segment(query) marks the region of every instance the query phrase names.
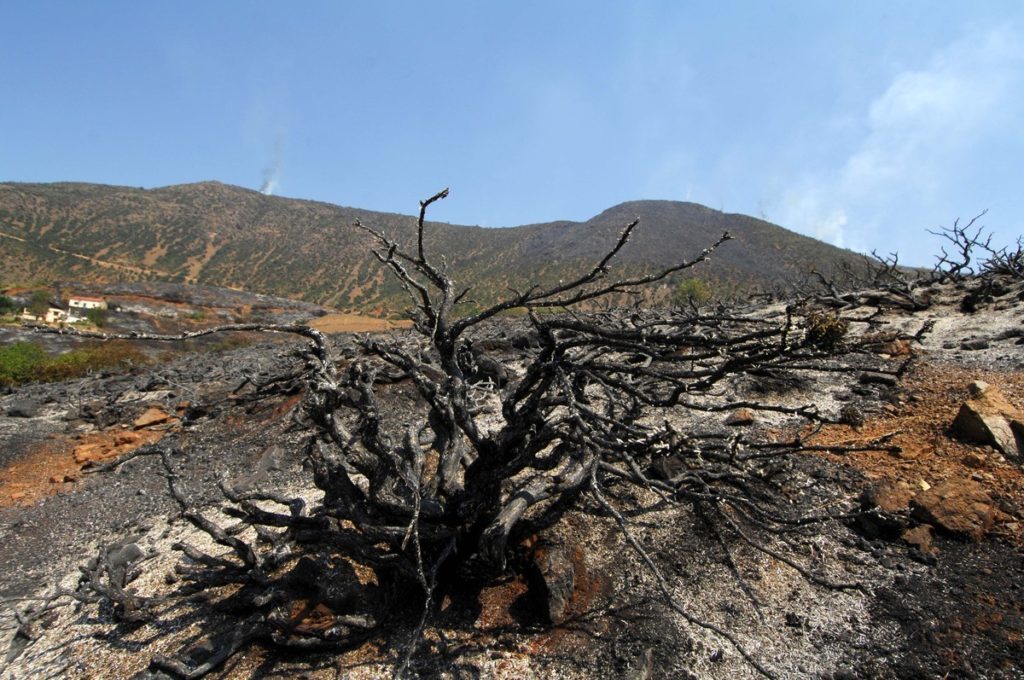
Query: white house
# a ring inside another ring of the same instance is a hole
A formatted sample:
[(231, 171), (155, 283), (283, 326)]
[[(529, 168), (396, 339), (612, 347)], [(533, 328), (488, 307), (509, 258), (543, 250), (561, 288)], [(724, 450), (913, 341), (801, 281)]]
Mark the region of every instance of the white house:
[(68, 303), (69, 308), (74, 309), (81, 309), (85, 310), (94, 309), (99, 309), (106, 310), (108, 307), (106, 300), (102, 298), (83, 296), (75, 296), (69, 298)]
[(33, 314), (29, 309), (24, 308), (21, 314), (20, 318), (25, 321), (29, 321), (42, 322), (48, 324), (54, 324), (68, 321), (68, 313), (64, 310), (54, 307), (49, 307), (44, 315), (39, 315)]

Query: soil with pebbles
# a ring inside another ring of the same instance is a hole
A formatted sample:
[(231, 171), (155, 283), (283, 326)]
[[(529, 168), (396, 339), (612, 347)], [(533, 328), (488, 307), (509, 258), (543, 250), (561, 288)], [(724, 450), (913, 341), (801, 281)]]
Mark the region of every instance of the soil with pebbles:
[[(1024, 406), (1024, 350), (1016, 330), (1024, 326), (1024, 294), (1018, 283), (968, 314), (959, 305), (969, 288), (936, 287), (931, 308), (915, 313), (885, 311), (881, 330), (913, 335), (930, 321), (934, 330), (908, 346), (915, 363), (896, 386), (857, 379), (857, 374), (823, 373), (794, 385), (738, 381), (733, 388), (783, 404), (817, 403), (826, 413), (857, 412), (855, 423), (827, 427), (816, 435), (820, 443), (863, 442), (891, 432), (901, 452), (793, 456), (776, 473), (793, 505), (811, 511), (860, 508), (865, 487), (888, 480), (922, 488), (962, 477), (987, 486), (1003, 515), (980, 541), (964, 540), (937, 528), (929, 551), (855, 521), (810, 526), (791, 536), (764, 540), (829, 580), (858, 583), (863, 589), (834, 591), (813, 584), (786, 565), (739, 542), (727, 542), (734, 570), (713, 534), (689, 508), (663, 506), (657, 497), (619, 498), (649, 509), (633, 518), (634, 531), (666, 575), (674, 597), (694, 615), (727, 629), (756, 659), (786, 678), (1024, 678), (1024, 485), (1020, 461), (950, 438), (946, 429), (970, 382), (980, 378), (999, 387), (1016, 406)], [(177, 540), (202, 541), (203, 537), (177, 519), (155, 456), (141, 456), (105, 473), (81, 470), (71, 482), (52, 482), (44, 470), (35, 501), (11, 500), (3, 471), (30, 455), (66, 461), (68, 441), (79, 435), (127, 428), (147, 408), (158, 407), (181, 418), (165, 431), (161, 445), (183, 451), (173, 457), (186, 494), (214, 512), (220, 499), (217, 483), (220, 479), (303, 492), (314, 502), (291, 415), (296, 394), (258, 398), (251, 384), (291, 364), (293, 343), (275, 342), (180, 358), (155, 370), (57, 384), (28, 386), (0, 398), (0, 593), (10, 604), (0, 614), (0, 677), (148, 677), (147, 664), (154, 653), (174, 653), (198, 634), (199, 622), (171, 611), (160, 626), (119, 627), (96, 607), (63, 607), (33, 623), (33, 641), (18, 631), (11, 607), (28, 608), (27, 598), (59, 583), (74, 585), (76, 569), (104, 546), (134, 541), (143, 552), (142, 573), (133, 584), (141, 592), (161, 592), (179, 554), (170, 549)], [(422, 677), (705, 678), (758, 676), (727, 641), (687, 623), (660, 603), (656, 581), (610, 520), (585, 501), (545, 538), (569, 549), (576, 578), (565, 618), (557, 626), (545, 622), (546, 595), (536, 573), (466, 588), (465, 595), (443, 603), (413, 667)], [(388, 639), (335, 655), (295, 656), (253, 646), (217, 672), (220, 677), (387, 677), (413, 622)], [(399, 382), (386, 390), (385, 407), (399, 412), (415, 401), (410, 386)], [(781, 433), (799, 424), (758, 414), (756, 423), (738, 426)], [(920, 525), (908, 512), (889, 518), (902, 528)], [(848, 318), (866, 318), (873, 310), (845, 310)], [(710, 424), (725, 429), (726, 414), (717, 414)], [(526, 545), (512, 559), (529, 561)], [(514, 337), (518, 325), (494, 331)], [(854, 322), (850, 332), (864, 332), (867, 325)], [(909, 357), (894, 354), (892, 365)]]

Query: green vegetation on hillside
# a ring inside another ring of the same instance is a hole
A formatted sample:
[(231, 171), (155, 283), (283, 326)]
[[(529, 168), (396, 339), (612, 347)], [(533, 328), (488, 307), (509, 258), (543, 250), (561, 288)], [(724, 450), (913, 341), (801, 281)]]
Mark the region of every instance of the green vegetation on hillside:
[(37, 316), (44, 316), (47, 312), (50, 306), (49, 295), (46, 290), (35, 290), (31, 295), (29, 301), (28, 310), (33, 314)]
[(88, 322), (97, 327), (104, 327), (108, 313), (107, 309), (88, 309), (85, 315)]
[(122, 370), (134, 365), (143, 365), (149, 361), (137, 348), (125, 341), (112, 341), (99, 345), (90, 345), (52, 357), (36, 342), (18, 342), (11, 345), (0, 347), (0, 386), (18, 385), (31, 382), (46, 382), (78, 378), (99, 370)]
[(677, 305), (701, 304), (710, 300), (712, 296), (712, 292), (709, 286), (700, 278), (687, 278), (678, 284), (674, 290), (672, 296), (672, 301)]
[[(372, 238), (353, 224), (358, 221), (390, 236), (406, 249), (415, 243), (415, 218), (261, 194), (211, 181), (151, 190), (87, 184), (0, 184), (1, 272), (16, 280), (135, 281), (139, 280), (190, 281), (300, 299), (366, 313), (393, 314), (409, 306), (407, 293), (371, 254)], [(448, 275), (464, 286), (470, 286), (472, 303), (486, 307), (512, 289), (532, 285), (547, 286), (579, 276), (617, 239), (624, 226), (638, 217), (641, 225), (611, 265), (617, 274), (641, 275), (695, 256), (727, 230), (736, 238), (719, 252), (713, 265), (693, 271), (718, 298), (734, 287), (768, 289), (803, 278), (813, 268), (826, 273), (842, 264), (859, 264), (860, 256), (748, 216), (725, 214), (696, 204), (670, 201), (635, 201), (617, 205), (584, 222), (560, 222), (496, 229), (427, 223), (424, 236), (428, 251), (448, 254)], [(646, 291), (647, 303), (672, 304), (672, 290)]]

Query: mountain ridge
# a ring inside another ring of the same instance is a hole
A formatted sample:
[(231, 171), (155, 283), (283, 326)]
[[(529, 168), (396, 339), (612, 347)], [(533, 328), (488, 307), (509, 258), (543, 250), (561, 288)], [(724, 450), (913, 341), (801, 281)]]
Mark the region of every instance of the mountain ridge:
[[(4, 285), (35, 280), (78, 278), (88, 281), (171, 280), (240, 288), (360, 311), (394, 312), (406, 305), (405, 293), (372, 256), (373, 237), (352, 225), (357, 220), (407, 245), (415, 239), (415, 217), (266, 194), (210, 180), (148, 189), (80, 182), (40, 183), (0, 183), (0, 264), (6, 273)], [(684, 274), (702, 278), (719, 290), (765, 288), (795, 280), (812, 268), (827, 270), (843, 263), (859, 263), (863, 257), (746, 215), (723, 213), (696, 203), (661, 200), (631, 200), (612, 206), (585, 221), (560, 220), (519, 226), (495, 227), (467, 226), (428, 221), (425, 232), (427, 246), (436, 257), (445, 256), (454, 279), (473, 286), (476, 305), (494, 301), (511, 287), (554, 282), (582, 271), (611, 247), (624, 225), (639, 217), (641, 224), (614, 262), (623, 273), (640, 273), (694, 257), (727, 230), (736, 238), (715, 254), (715, 264)], [(652, 302), (667, 301), (675, 282), (650, 289), (646, 297)]]

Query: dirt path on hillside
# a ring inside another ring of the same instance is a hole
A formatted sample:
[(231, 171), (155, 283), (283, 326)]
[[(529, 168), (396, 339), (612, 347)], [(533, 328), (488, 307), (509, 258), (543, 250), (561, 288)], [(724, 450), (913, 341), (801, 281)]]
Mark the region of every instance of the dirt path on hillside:
[(44, 248), (53, 252), (87, 261), (98, 266), (109, 268), (118, 269), (135, 273), (165, 277), (171, 277), (172, 274), (159, 270), (103, 260), (87, 255), (63, 249), (55, 246), (35, 244), (30, 242), (24, 238), (16, 236), (12, 234), (0, 231), (0, 237), (12, 239), (26, 244)]

